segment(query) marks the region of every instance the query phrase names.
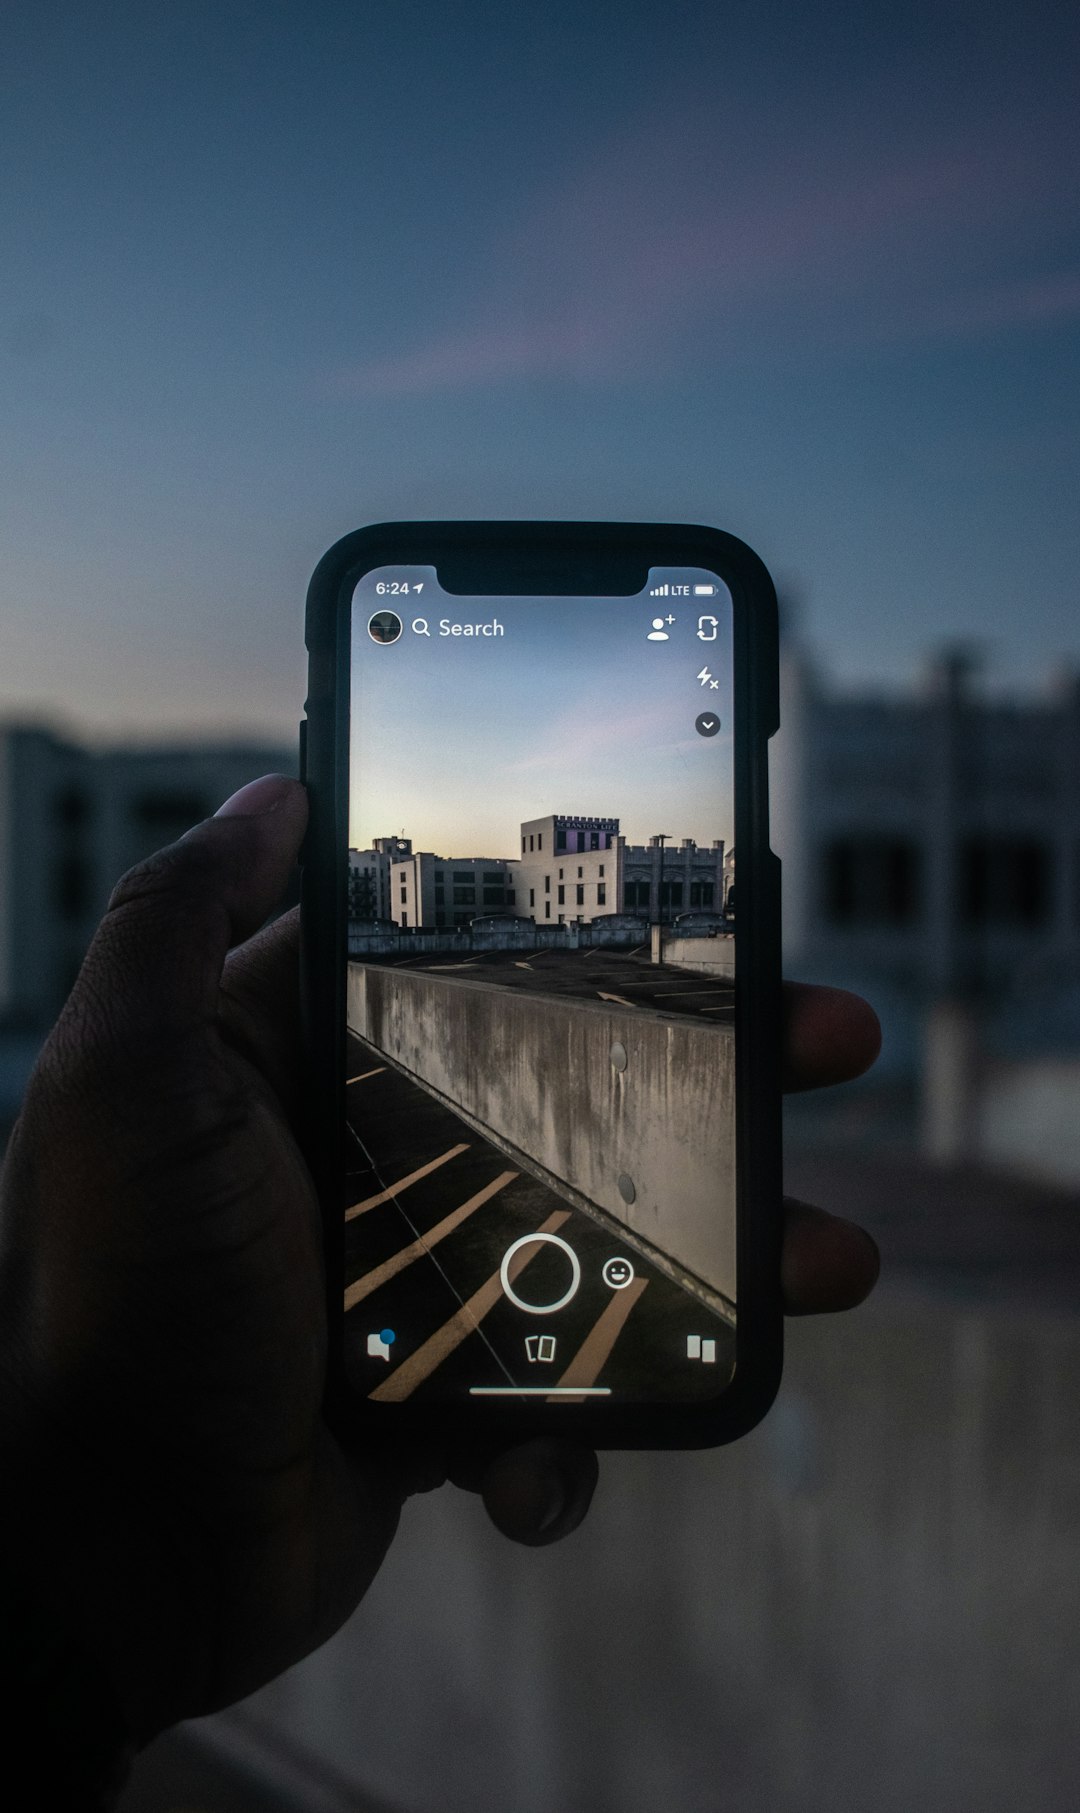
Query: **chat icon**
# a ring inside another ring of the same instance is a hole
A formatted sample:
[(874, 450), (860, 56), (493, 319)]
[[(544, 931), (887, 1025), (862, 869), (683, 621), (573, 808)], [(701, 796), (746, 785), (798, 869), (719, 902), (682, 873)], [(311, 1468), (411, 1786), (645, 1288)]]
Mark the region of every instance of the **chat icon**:
[(395, 1340), (395, 1331), (389, 1328), (385, 1328), (380, 1331), (369, 1333), (367, 1339), (367, 1351), (368, 1357), (379, 1357), (389, 1362), (391, 1346)]

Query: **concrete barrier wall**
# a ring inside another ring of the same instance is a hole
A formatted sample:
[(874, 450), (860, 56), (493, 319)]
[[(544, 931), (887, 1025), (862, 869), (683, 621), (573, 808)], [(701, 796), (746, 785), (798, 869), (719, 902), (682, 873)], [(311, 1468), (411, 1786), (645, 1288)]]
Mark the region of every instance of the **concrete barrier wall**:
[[(392, 1061), (540, 1167), (558, 1188), (560, 1182), (731, 1301), (735, 1299), (734, 1028), (553, 996), (353, 962), (348, 969), (349, 1028), (388, 1055)], [(620, 1178), (633, 1187), (633, 1202), (624, 1199)]]
[(667, 936), (662, 940), (660, 960), (664, 963), (682, 967), (726, 979), (733, 979), (735, 972), (735, 940), (733, 934), (719, 934), (712, 938), (700, 935), (673, 937)]

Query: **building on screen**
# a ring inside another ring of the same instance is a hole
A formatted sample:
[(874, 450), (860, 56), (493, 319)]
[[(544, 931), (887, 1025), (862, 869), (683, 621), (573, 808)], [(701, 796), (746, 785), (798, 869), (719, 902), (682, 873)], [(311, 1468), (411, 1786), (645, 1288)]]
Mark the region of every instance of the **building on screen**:
[(355, 923), (392, 920), (394, 916), (391, 894), (391, 868), (394, 863), (403, 861), (412, 856), (412, 841), (404, 836), (375, 838), (370, 849), (361, 850), (350, 848), (348, 854), (348, 881), (349, 919)]
[(592, 919), (621, 911), (622, 849), (618, 818), (552, 814), (522, 823), (520, 830), (520, 856), (511, 864), (520, 913), (540, 923), (560, 924)]
[(721, 912), (730, 885), (731, 871), (721, 839), (704, 848), (688, 837), (675, 844), (657, 833), (644, 845), (628, 845), (616, 817), (552, 814), (520, 824), (518, 857), (475, 856), (450, 858), (431, 852), (414, 852), (409, 839), (377, 839), (371, 851), (350, 851), (350, 920), (390, 919), (401, 929), (458, 929), (488, 915), (531, 919), (538, 925), (563, 925), (630, 913), (646, 920), (666, 922), (683, 911)]
[(725, 845), (723, 839), (715, 839), (710, 846), (700, 846), (690, 837), (675, 843), (663, 834), (652, 835), (647, 845), (625, 846), (622, 852), (623, 891), (623, 911), (636, 912), (651, 922), (667, 923), (676, 915), (689, 911), (721, 913), (725, 904), (728, 884), (725, 879)]
[(391, 914), (400, 928), (454, 928), (467, 925), (478, 916), (518, 912), (516, 889), (510, 872), (513, 865), (504, 859), (486, 857), (446, 858), (430, 852), (417, 852), (392, 863), (390, 871)]

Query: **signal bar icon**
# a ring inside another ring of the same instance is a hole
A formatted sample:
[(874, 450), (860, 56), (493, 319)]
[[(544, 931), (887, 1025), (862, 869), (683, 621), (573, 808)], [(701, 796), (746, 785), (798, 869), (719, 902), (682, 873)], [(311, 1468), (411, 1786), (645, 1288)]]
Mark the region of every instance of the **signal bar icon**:
[(670, 584), (666, 583), (650, 590), (650, 596), (659, 597), (665, 597), (671, 594), (671, 588)]

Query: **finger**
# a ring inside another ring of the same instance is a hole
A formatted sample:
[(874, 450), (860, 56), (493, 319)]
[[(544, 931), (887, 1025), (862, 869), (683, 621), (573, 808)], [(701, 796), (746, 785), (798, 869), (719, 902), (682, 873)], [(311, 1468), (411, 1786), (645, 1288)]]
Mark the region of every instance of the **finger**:
[(785, 982), (783, 994), (783, 1040), (782, 1073), (784, 1090), (794, 1092), (847, 1081), (863, 1074), (874, 1062), (881, 1047), (881, 1027), (873, 1008), (859, 996), (845, 990)]
[(176, 843), (131, 870), (116, 886), (73, 993), (75, 1011), (92, 1003), (94, 1020), (106, 1020), (114, 1038), (130, 1031), (132, 1022), (152, 1023), (159, 1036), (215, 1021), (223, 966), (230, 947), (251, 935), (278, 903), (296, 861), (307, 820), (307, 793), (297, 781), (268, 775), (240, 790), (210, 819), (196, 826)]
[(786, 1198), (781, 1264), (781, 1280), (785, 1311), (789, 1316), (839, 1311), (855, 1307), (871, 1293), (880, 1272), (879, 1247), (867, 1231), (856, 1224), (799, 1201)]
[(599, 1478), (596, 1454), (581, 1445), (548, 1439), (538, 1439), (499, 1454), (486, 1468), (480, 1489), (488, 1515), (503, 1535), (528, 1546), (545, 1546), (566, 1537), (581, 1524), (589, 1508)]
[(496, 1452), (483, 1448), (460, 1449), (451, 1456), (446, 1474), (455, 1485), (480, 1494), (493, 1524), (507, 1537), (528, 1546), (546, 1546), (573, 1532), (586, 1516), (599, 1477), (596, 1454), (581, 1444), (550, 1438), (539, 1438)]
[(233, 1047), (241, 1052), (266, 1078), (290, 1119), (296, 1119), (301, 1107), (303, 1046), (300, 1007), (299, 964), (299, 908), (293, 908), (230, 953), (225, 965), (220, 992), (220, 1021), (222, 1033)]

